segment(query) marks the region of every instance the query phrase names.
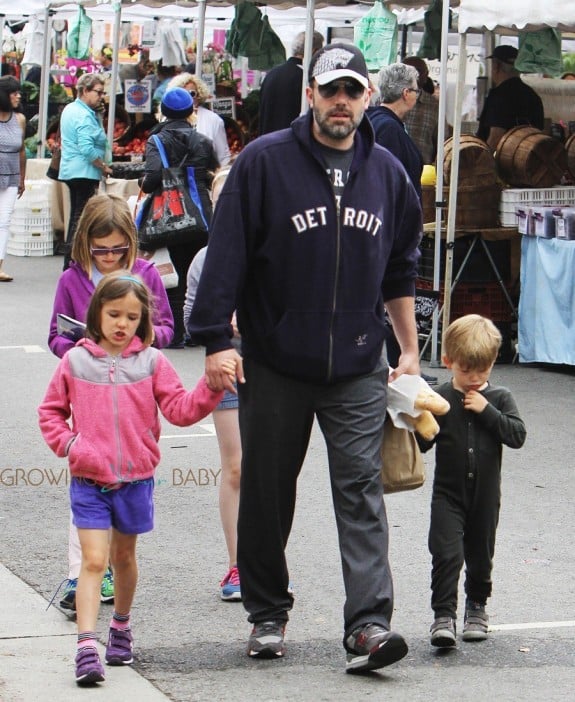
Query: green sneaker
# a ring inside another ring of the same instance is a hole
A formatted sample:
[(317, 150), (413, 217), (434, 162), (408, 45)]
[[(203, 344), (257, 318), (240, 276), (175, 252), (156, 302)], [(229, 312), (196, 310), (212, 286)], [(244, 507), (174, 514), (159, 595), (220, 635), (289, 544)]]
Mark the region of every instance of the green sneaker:
[(61, 600), (60, 601), (60, 607), (63, 609), (74, 611), (76, 610), (76, 601), (77, 578), (69, 579), (64, 582), (66, 582)]
[(110, 568), (108, 567), (102, 581), (101, 586), (101, 602), (106, 603), (113, 603), (114, 599), (114, 587), (113, 574)]

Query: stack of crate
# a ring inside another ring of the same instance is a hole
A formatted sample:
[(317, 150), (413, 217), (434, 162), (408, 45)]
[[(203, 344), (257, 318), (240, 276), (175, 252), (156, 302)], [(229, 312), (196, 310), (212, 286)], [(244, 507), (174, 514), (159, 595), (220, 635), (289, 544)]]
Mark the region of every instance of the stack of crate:
[[(492, 320), (500, 330), (504, 341), (498, 362), (510, 362), (513, 357), (514, 338), (516, 334), (516, 322), (513, 311), (498, 280), (495, 272), (489, 262), (481, 241), (476, 241), (451, 297), (450, 316), (451, 321), (470, 313), (480, 314)], [(511, 266), (510, 240), (484, 241), (502, 280), (508, 290), (511, 286)], [(420, 246), (421, 254), (417, 287), (421, 292), (433, 289), (434, 238), (423, 236)], [(453, 255), (453, 281), (475, 238), (475, 234), (455, 239)], [(441, 241), (440, 288), (440, 306), (444, 298), (445, 242)]]
[(53, 255), (53, 233), (51, 211), (51, 192), (52, 182), (44, 180), (26, 180), (25, 185), (25, 190), (21, 198), (17, 200), (13, 213), (10, 226), (11, 237), (8, 242), (7, 253), (16, 256), (44, 256)]
[(547, 188), (516, 188), (503, 190), (501, 194), (499, 213), (501, 227), (518, 227), (521, 234), (532, 234), (532, 209), (540, 207), (569, 208), (575, 206), (575, 186), (559, 186)]

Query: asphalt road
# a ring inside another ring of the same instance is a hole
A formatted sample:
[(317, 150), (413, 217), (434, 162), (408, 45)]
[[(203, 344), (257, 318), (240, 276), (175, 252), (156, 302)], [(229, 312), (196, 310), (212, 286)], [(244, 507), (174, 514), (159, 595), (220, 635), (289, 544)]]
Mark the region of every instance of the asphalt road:
[[(488, 606), (493, 632), (486, 643), (461, 643), (446, 655), (431, 648), (428, 641), (430, 560), (426, 545), (433, 457), (426, 457), (428, 480), (421, 490), (387, 497), (396, 598), (393, 626), (406, 637), (411, 649), (403, 661), (381, 672), (361, 677), (345, 675), (341, 642), (343, 589), (323, 443), (316, 429), (299, 483), (298, 505), (287, 556), (296, 599), (287, 632), (287, 655), (282, 661), (250, 661), (244, 653), (249, 627), (241, 604), (220, 602), (217, 586), (228, 565), (218, 511), (218, 451), (210, 419), (186, 430), (165, 425), (161, 446), (163, 457), (157, 475), (155, 532), (141, 537), (139, 545), (140, 581), (132, 618), (136, 647), (135, 669), (173, 700), (295, 700), (308, 701), (365, 698), (406, 702), (452, 700), (572, 700), (575, 687), (575, 570), (573, 450), (573, 417), (575, 413), (575, 368), (500, 365), (495, 368), (492, 381), (511, 387), (527, 425), (528, 439), (521, 451), (504, 450), (502, 508), (495, 559), (494, 594)], [(66, 463), (49, 452), (37, 429), (36, 409), (58, 360), (48, 352), (46, 341), (54, 288), (62, 263), (61, 257), (19, 258), (8, 256), (5, 268), (16, 278), (12, 284), (0, 284), (0, 414), (2, 422), (0, 452), (0, 562), (47, 599), (66, 575), (68, 508)], [(166, 352), (189, 387), (203, 371), (203, 352), (199, 348)], [(110, 609), (103, 605), (100, 617), (100, 634), (105, 635)], [(106, 701), (115, 699), (111, 685), (96, 695)], [(433, 369), (444, 380), (446, 369)]]

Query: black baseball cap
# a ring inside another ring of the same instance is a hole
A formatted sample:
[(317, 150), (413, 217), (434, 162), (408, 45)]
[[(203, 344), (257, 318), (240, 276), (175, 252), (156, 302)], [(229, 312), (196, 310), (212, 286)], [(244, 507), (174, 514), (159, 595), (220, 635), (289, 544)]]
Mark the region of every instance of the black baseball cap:
[(510, 45), (501, 45), (496, 47), (491, 55), (486, 57), (488, 59), (496, 59), (500, 61), (509, 65), (513, 65), (516, 59), (518, 54), (518, 49)]
[(350, 78), (356, 80), (366, 89), (369, 85), (369, 78), (367, 66), (362, 52), (354, 44), (342, 43), (334, 43), (325, 46), (314, 54), (310, 63), (308, 75), (309, 81), (313, 79), (320, 85), (324, 85), (334, 80), (345, 78)]

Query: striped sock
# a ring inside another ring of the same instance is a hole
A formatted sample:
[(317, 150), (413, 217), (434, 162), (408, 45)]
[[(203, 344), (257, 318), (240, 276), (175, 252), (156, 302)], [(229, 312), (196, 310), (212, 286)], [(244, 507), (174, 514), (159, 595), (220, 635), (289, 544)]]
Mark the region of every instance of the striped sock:
[(77, 641), (78, 643), (78, 649), (90, 646), (96, 647), (97, 643), (97, 636), (96, 632), (88, 631), (78, 633)]
[(130, 613), (125, 615), (119, 614), (115, 610), (110, 623), (110, 628), (121, 630), (126, 630), (130, 629)]

